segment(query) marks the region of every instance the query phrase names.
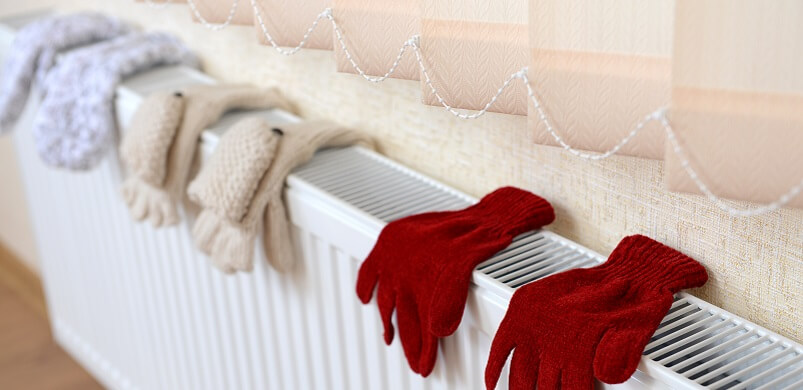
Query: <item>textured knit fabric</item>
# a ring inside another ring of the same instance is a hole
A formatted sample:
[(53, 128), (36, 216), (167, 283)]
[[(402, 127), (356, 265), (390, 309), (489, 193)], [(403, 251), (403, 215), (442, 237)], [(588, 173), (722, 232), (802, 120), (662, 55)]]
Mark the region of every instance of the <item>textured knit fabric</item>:
[[(189, 186), (188, 191), (191, 200), (202, 206), (202, 210), (194, 226), (193, 235), (198, 246), (205, 253), (210, 254), (214, 263), (226, 272), (251, 269), (256, 233), (256, 227), (249, 223), (243, 224), (243, 219), (252, 205), (257, 187), (272, 163), (281, 134), (279, 131), (273, 131), (269, 123), (261, 118), (254, 117), (243, 119), (225, 132), (221, 138), (212, 156)], [(228, 234), (226, 232), (234, 234), (224, 239), (219, 236)]]
[(168, 153), (184, 113), (184, 99), (180, 92), (157, 92), (144, 100), (132, 118), (131, 125), (121, 143), (120, 150), (121, 158), (127, 165), (132, 175), (153, 186), (160, 186), (164, 182), (167, 172), (167, 163)]
[(411, 216), (389, 223), (382, 231), (374, 247), (360, 268), (357, 283), (357, 294), (363, 303), (369, 303), (376, 285), (377, 304), (384, 324), (384, 339), (389, 345), (395, 335), (391, 319), (395, 307), (399, 336), (410, 368), (423, 376), (429, 375), (435, 365), (438, 338), (447, 336), (455, 331), (459, 324), (463, 313), (473, 270), (478, 264), (510, 245), (514, 237), (522, 233), (539, 228), (554, 221), (554, 210), (546, 200), (529, 192), (513, 187), (503, 187), (487, 195), (477, 204), (459, 211), (434, 212)]
[(194, 54), (175, 37), (161, 33), (134, 33), (70, 52), (64, 56), (46, 77), (46, 93), (34, 124), (34, 134), (40, 157), (50, 165), (77, 170), (86, 170), (96, 165), (113, 144), (116, 136), (116, 125), (113, 100), (116, 88), (123, 78), (158, 65), (179, 64), (196, 67), (198, 62)]
[(15, 36), (2, 72), (0, 83), (0, 133), (11, 129), (22, 111), (28, 98), (34, 76), (40, 84), (53, 65), (57, 54), (61, 51), (116, 37), (129, 32), (130, 28), (117, 19), (96, 13), (79, 13), (70, 15), (47, 17), (31, 22), (20, 29)]
[[(263, 229), (263, 242), (268, 260), (278, 271), (285, 271), (291, 268), (295, 260), (288, 219), (283, 198), (284, 181), (293, 168), (310, 160), (318, 149), (326, 147), (338, 147), (356, 144), (372, 147), (370, 140), (356, 132), (326, 121), (314, 121), (282, 125), (270, 132), (281, 135), (270, 167), (264, 170), (268, 158), (267, 154), (256, 157), (246, 137), (254, 135), (245, 131), (231, 135), (245, 138), (237, 142), (237, 150), (228, 147), (236, 143), (227, 141), (226, 149), (215, 150), (216, 160), (204, 167), (201, 172), (189, 187), (189, 198), (201, 205), (203, 209), (193, 229), (193, 235), (198, 246), (212, 258), (214, 264), (225, 272), (250, 271), (253, 266), (253, 250), (260, 225)], [(268, 151), (272, 144), (271, 140), (264, 132), (270, 126), (265, 122), (259, 127), (261, 142)], [(246, 179), (251, 183), (242, 183), (228, 191), (221, 187), (234, 181), (226, 175)], [(257, 127), (257, 120), (244, 123), (249, 126)], [(240, 172), (235, 174), (229, 171), (236, 167)], [(228, 165), (227, 169), (221, 169), (222, 164)], [(242, 161), (231, 162), (234, 158)]]
[[(152, 95), (140, 107), (131, 124), (132, 133), (126, 132), (122, 144), (121, 157), (130, 174), (123, 184), (122, 192), (134, 218), (138, 220), (149, 219), (154, 226), (173, 225), (179, 222), (177, 205), (183, 197), (201, 132), (216, 122), (226, 111), (234, 109), (256, 109), (279, 108), (292, 112), (293, 106), (275, 89), (264, 89), (241, 85), (211, 85), (191, 87), (170, 98), (163, 94)], [(177, 128), (170, 128), (177, 115), (179, 119)], [(174, 98), (184, 103), (173, 102)]]
[(551, 276), (519, 288), (513, 295), (508, 310), (494, 338), (486, 370), (486, 388), (494, 389), (509, 353), (513, 351), (510, 369), (510, 389), (533, 389), (536, 384), (539, 390), (564, 389), (594, 389), (594, 377), (604, 382), (612, 384), (625, 382), (636, 370), (645, 346), (672, 305), (674, 294), (682, 289), (702, 286), (707, 280), (707, 273), (702, 265), (679, 252), (647, 237), (638, 235), (624, 238), (609, 257), (606, 263), (590, 269), (577, 269)]
[(221, 137), (211, 158), (204, 165), (202, 170), (190, 184), (188, 191), (194, 201), (198, 202), (225, 219), (232, 221), (241, 221), (248, 211), (260, 181), (270, 167), (282, 132), (273, 129), (267, 121), (258, 117), (249, 117), (238, 122), (225, 132)]

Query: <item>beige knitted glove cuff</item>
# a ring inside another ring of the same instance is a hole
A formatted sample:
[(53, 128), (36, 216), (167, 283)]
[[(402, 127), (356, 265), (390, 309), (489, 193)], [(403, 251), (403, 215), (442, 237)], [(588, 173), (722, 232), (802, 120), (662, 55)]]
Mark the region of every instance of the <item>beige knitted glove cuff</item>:
[(263, 119), (254, 117), (241, 120), (225, 132), (212, 156), (189, 186), (188, 191), (189, 198), (203, 208), (193, 228), (193, 236), (199, 248), (213, 259), (214, 264), (226, 272), (247, 271), (252, 268), (253, 249), (258, 226), (252, 221), (244, 219), (248, 212), (259, 184), (271, 165), (277, 145), (281, 137), (281, 132), (273, 131), (268, 123)]
[[(276, 89), (265, 89), (239, 85), (190, 86), (183, 94), (183, 112), (175, 121), (172, 115), (167, 119), (161, 119), (159, 105), (170, 101), (165, 93), (148, 100), (138, 111), (130, 131), (126, 133), (121, 152), (132, 174), (123, 184), (124, 197), (136, 220), (149, 219), (156, 226), (173, 225), (179, 222), (177, 207), (184, 193), (187, 180), (201, 132), (216, 122), (226, 111), (234, 109), (256, 109), (279, 108), (292, 111), (293, 107)], [(174, 125), (171, 133), (170, 124)]]
[(178, 216), (174, 209), (165, 205), (169, 200), (166, 195), (157, 190), (165, 182), (168, 154), (184, 112), (184, 98), (180, 93), (170, 92), (158, 92), (146, 98), (135, 113), (130, 126), (121, 143), (120, 150), (121, 158), (130, 176), (122, 185), (122, 195), (134, 218), (139, 221), (148, 217), (155, 226), (166, 224), (174, 224), (178, 222)]
[[(224, 146), (223, 139), (209, 164), (203, 168), (197, 179), (190, 185), (189, 196), (204, 208), (193, 228), (193, 237), (201, 250), (210, 255), (213, 263), (225, 272), (250, 271), (253, 267), (253, 252), (258, 231), (262, 226), (266, 256), (276, 270), (285, 271), (293, 267), (295, 258), (287, 213), (282, 197), (285, 180), (293, 168), (310, 160), (318, 148), (330, 146), (346, 146), (359, 143), (370, 147), (372, 143), (368, 138), (356, 132), (332, 123), (318, 121), (276, 126), (283, 132), (269, 167), (265, 171), (265, 157), (256, 158), (257, 150), (270, 151), (271, 141), (265, 138), (266, 130), (250, 134), (244, 129), (233, 129), (226, 133), (227, 142)], [(225, 194), (225, 190), (217, 188), (225, 182), (236, 181), (230, 176), (248, 176), (249, 185), (236, 184), (243, 195)], [(229, 158), (241, 160), (237, 162), (228, 162)], [(225, 162), (227, 169), (217, 168)], [(262, 176), (257, 177), (258, 171), (262, 171)], [(229, 170), (236, 169), (241, 171), (236, 173)]]
[(220, 216), (210, 209), (202, 209), (193, 227), (192, 232), (195, 243), (201, 251), (209, 256), (214, 266), (226, 273), (243, 272), (249, 272), (253, 270), (253, 261), (257, 232), (257, 227), (251, 227), (238, 223), (234, 223)]

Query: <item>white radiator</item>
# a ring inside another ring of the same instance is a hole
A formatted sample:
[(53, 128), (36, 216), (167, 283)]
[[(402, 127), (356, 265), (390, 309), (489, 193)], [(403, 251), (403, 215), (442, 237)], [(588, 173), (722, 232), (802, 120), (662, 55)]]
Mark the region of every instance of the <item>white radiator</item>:
[[(380, 321), (375, 305), (361, 305), (354, 292), (356, 271), (386, 221), (427, 210), (463, 208), (474, 200), (359, 147), (323, 151), (288, 179), (287, 199), (300, 261), (292, 274), (276, 274), (259, 252), (253, 274), (222, 275), (194, 248), (189, 232), (193, 215), (190, 209), (182, 226), (159, 230), (132, 221), (119, 193), (121, 170), (114, 152), (97, 169), (86, 174), (47, 169), (37, 158), (28, 125), (36, 106), (33, 98), (14, 135), (42, 263), (51, 320), (56, 340), (108, 388), (130, 389), (480, 389), (490, 341), (516, 286), (568, 269), (593, 266), (604, 259), (599, 255), (546, 230), (522, 235), (506, 250), (478, 267), (462, 324), (456, 334), (442, 341), (436, 369), (427, 380), (410, 373), (397, 339), (390, 348), (382, 342)], [(803, 389), (803, 347), (700, 300), (681, 293), (650, 344), (636, 374), (625, 385), (605, 387), (621, 389)], [(214, 81), (198, 73), (183, 68), (166, 68), (128, 80), (118, 93), (118, 115), (124, 123), (144, 93), (161, 88)], [(224, 125), (203, 134), (202, 149), (207, 156)], [(285, 113), (267, 111), (259, 113), (277, 120), (298, 120)], [(237, 112), (223, 119), (225, 125), (243, 114)], [(505, 371), (499, 388), (507, 388)]]

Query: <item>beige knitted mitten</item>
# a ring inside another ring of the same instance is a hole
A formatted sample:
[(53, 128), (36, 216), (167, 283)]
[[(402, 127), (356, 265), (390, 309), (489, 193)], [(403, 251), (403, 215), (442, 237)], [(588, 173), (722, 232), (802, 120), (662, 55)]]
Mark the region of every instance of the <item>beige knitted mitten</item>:
[[(294, 263), (295, 256), (291, 239), (288, 219), (282, 198), (285, 180), (293, 168), (310, 160), (318, 148), (347, 146), (359, 143), (371, 147), (373, 142), (356, 132), (329, 122), (317, 121), (277, 126), (283, 133), (270, 166), (265, 175), (260, 180), (246, 212), (240, 220), (228, 218), (217, 218), (224, 214), (208, 212), (215, 205), (220, 204), (220, 200), (214, 201), (202, 199), (205, 185), (195, 182), (189, 188), (190, 198), (200, 203), (205, 209), (197, 221), (193, 229), (193, 235), (200, 248), (210, 256), (214, 264), (225, 272), (250, 271), (253, 267), (253, 250), (258, 230), (261, 224), (264, 230), (263, 234), (266, 255), (273, 266), (280, 271), (289, 270)], [(207, 170), (210, 166), (206, 166), (201, 170)], [(239, 154), (245, 154), (242, 150)]]
[(215, 253), (213, 261), (223, 258), (240, 260), (232, 264), (216, 264), (220, 268), (229, 272), (239, 269), (250, 269), (256, 230), (249, 227), (236, 227), (243, 219), (252, 203), (257, 187), (272, 163), (281, 132), (272, 130), (268, 122), (260, 118), (253, 117), (241, 120), (223, 134), (212, 156), (188, 187), (188, 193), (191, 200), (203, 207), (193, 228), (193, 235), (198, 246), (205, 254)]
[[(184, 91), (179, 98), (183, 100), (184, 111), (177, 128), (169, 129), (165, 126), (149, 126), (147, 122), (152, 121), (154, 108), (159, 103), (144, 104), (139, 108), (145, 112), (136, 114), (131, 129), (142, 128), (142, 131), (126, 132), (123, 145), (147, 145), (150, 139), (171, 139), (165, 155), (164, 148), (139, 147), (139, 152), (125, 161), (132, 175), (125, 180), (122, 190), (124, 198), (132, 212), (133, 217), (139, 220), (150, 219), (154, 226), (175, 225), (178, 221), (177, 206), (183, 196), (186, 184), (201, 132), (217, 121), (227, 111), (234, 109), (256, 109), (279, 108), (294, 113), (292, 105), (275, 89), (262, 89), (250, 86), (230, 85), (207, 85), (191, 87)], [(164, 173), (157, 182), (149, 175), (141, 176), (139, 171), (158, 172), (163, 169)], [(156, 119), (157, 123), (167, 123)], [(125, 149), (138, 149), (132, 146)], [(124, 157), (130, 152), (123, 152)], [(145, 169), (133, 167), (150, 167)]]
[[(158, 187), (162, 185), (165, 179), (168, 153), (178, 127), (184, 112), (184, 100), (180, 92), (158, 92), (144, 100), (132, 119), (132, 123), (121, 143), (120, 150), (121, 158), (133, 177), (129, 181), (140, 180), (152, 187)], [(144, 219), (146, 210), (156, 208), (143, 203), (148, 197), (133, 198), (133, 192), (124, 185), (122, 192), (125, 200), (128, 204), (134, 217), (138, 220)], [(163, 222), (174, 223), (179, 220), (172, 207), (166, 207), (158, 212), (150, 212), (151, 222), (155, 225), (159, 225)], [(158, 204), (170, 204), (166, 194), (154, 192), (153, 197), (165, 197)]]

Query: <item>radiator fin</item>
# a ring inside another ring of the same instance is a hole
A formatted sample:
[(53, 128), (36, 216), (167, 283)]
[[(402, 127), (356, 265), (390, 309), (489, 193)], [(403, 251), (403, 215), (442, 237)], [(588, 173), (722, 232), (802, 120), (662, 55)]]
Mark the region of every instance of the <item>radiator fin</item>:
[(375, 156), (359, 148), (344, 148), (320, 151), (313, 160), (294, 172), (295, 176), (314, 185), (324, 192), (332, 195), (382, 221), (388, 222), (411, 215), (428, 211), (461, 209), (469, 206), (474, 202), (467, 197), (438, 185), (413, 172), (388, 164), (382, 164)]
[[(221, 274), (195, 249), (189, 232), (193, 212), (187, 211), (188, 224), (158, 231), (145, 224), (134, 224), (118, 192), (122, 171), (114, 152), (94, 171), (79, 174), (50, 169), (40, 162), (28, 130), (38, 105), (34, 92), (14, 134), (42, 264), (49, 311), (56, 339), (109, 389), (224, 389), (269, 388), (482, 389), (482, 372), (494, 328), (490, 307), (502, 307), (517, 287), (566, 270), (600, 264), (604, 257), (546, 230), (518, 236), (512, 245), (481, 265), (474, 274), (475, 294), (470, 295), (465, 318), (457, 334), (442, 341), (438, 365), (427, 380), (409, 372), (398, 341), (387, 347), (381, 341), (381, 324), (375, 306), (361, 304), (354, 296), (355, 279), (364, 247), (373, 242), (382, 223), (425, 211), (460, 209), (477, 201), (363, 148), (326, 149), (288, 178), (289, 186), (305, 187), (304, 196), (294, 198), (306, 210), (337, 199), (337, 215), (350, 220), (334, 226), (347, 230), (353, 222), (370, 226), (345, 237), (363, 240), (347, 250), (332, 231), (316, 235), (311, 228), (323, 218), (323, 205), (307, 222), (306, 231), (297, 220), (293, 237), (300, 255), (297, 269), (285, 275), (270, 269), (259, 244), (253, 273), (233, 276)], [(645, 350), (642, 364), (648, 371), (624, 386), (631, 388), (703, 388), (739, 390), (803, 389), (803, 347), (687, 294), (680, 293)], [(126, 124), (147, 92), (191, 84), (215, 82), (208, 77), (187, 68), (167, 67), (129, 79), (117, 92), (116, 110), (121, 124)], [(32, 19), (33, 15), (0, 22), (0, 44), (9, 42), (15, 29)], [(217, 128), (203, 133), (202, 149), (213, 150), (222, 128), (244, 113), (226, 117)], [(276, 120), (297, 121), (295, 117), (266, 110), (257, 114)], [(498, 388), (507, 388), (507, 373), (503, 374)]]
[[(793, 344), (713, 306), (703, 305), (697, 298), (684, 294), (678, 294), (669, 312), (660, 325), (644, 352), (645, 357), (695, 383), (711, 389), (794, 389), (803, 379), (803, 350), (800, 345)], [(455, 193), (416, 173), (360, 148), (342, 148), (323, 151), (311, 162), (294, 172), (300, 179), (370, 215), (386, 222), (420, 212), (463, 208), (475, 202), (467, 196)], [(534, 231), (518, 236), (510, 246), (478, 266), (477, 271), (507, 288), (508, 297), (516, 287), (571, 269), (592, 267), (603, 262), (603, 257), (547, 231)]]

